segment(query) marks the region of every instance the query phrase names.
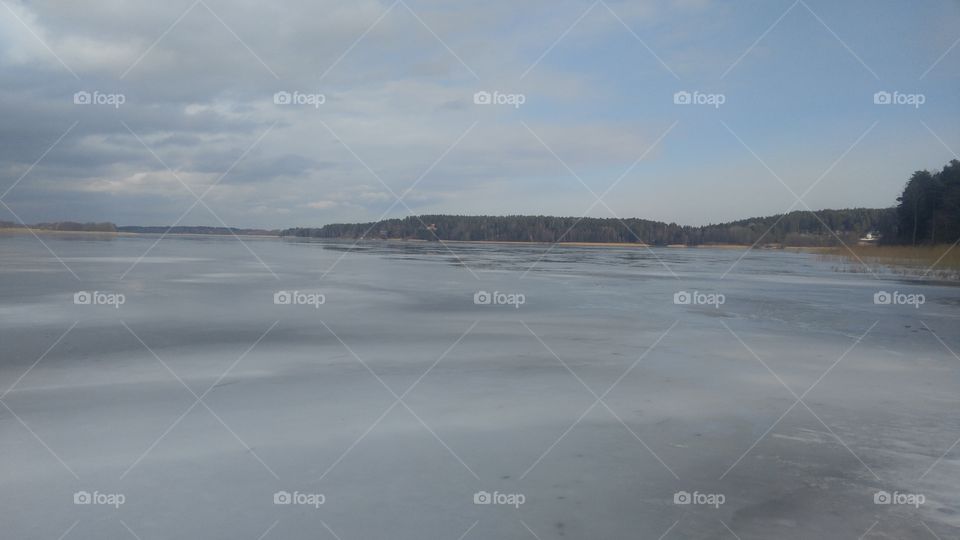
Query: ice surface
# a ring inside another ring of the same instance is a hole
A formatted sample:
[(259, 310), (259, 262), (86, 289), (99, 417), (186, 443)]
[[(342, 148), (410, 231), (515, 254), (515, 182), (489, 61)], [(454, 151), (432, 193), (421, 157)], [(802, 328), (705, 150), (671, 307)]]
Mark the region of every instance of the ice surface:
[[(244, 239), (270, 270), (233, 238), (167, 237), (120, 280), (157, 237), (44, 240), (80, 278), (79, 282), (31, 236), (0, 238), (0, 401), (0, 538), (89, 539), (242, 538), (441, 539), (476, 538), (660, 538), (767, 538), (857, 538), (867, 531), (895, 538), (960, 536), (960, 444), (960, 398), (960, 341), (960, 287), (837, 272), (811, 254), (751, 251), (723, 278), (742, 250), (558, 247), (478, 244), (370, 243), (349, 252), (350, 243)], [(281, 290), (323, 293), (323, 305), (274, 305), (274, 293)], [(78, 290), (124, 294), (123, 306), (74, 305)], [(880, 290), (924, 294), (921, 307), (874, 304)], [(878, 490), (925, 495), (922, 506), (873, 504)], [(678, 291), (724, 294), (720, 307), (674, 304)], [(678, 491), (725, 495), (721, 507), (673, 504)], [(521, 507), (473, 504), (477, 491), (524, 495)], [(278, 491), (325, 495), (322, 506), (273, 504)], [(524, 305), (476, 305), (478, 291), (523, 294)], [(73, 504), (79, 491), (124, 495), (122, 506)]]

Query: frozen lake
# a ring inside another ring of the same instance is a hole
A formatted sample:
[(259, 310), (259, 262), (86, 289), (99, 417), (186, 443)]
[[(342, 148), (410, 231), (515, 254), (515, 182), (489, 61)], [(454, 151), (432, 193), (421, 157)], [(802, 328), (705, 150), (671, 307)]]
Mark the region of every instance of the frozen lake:
[(811, 254), (767, 251), (566, 247), (472, 244), (367, 243), (348, 253), (349, 244), (249, 238), (166, 237), (119, 237), (41, 236), (60, 262), (34, 237), (14, 234), (0, 239), (0, 537), (14, 539), (310, 539), (805, 538), (958, 538), (960, 532), (960, 364), (960, 298), (960, 287), (899, 279), (887, 273), (844, 273)]

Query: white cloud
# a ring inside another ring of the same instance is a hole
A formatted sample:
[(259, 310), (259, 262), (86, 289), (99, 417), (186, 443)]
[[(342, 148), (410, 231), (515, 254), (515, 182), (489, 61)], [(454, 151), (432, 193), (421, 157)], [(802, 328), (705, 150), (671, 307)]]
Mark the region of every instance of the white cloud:
[(319, 200), (307, 204), (308, 208), (319, 209), (323, 210), (330, 209), (336, 207), (339, 203), (335, 201), (325, 200)]

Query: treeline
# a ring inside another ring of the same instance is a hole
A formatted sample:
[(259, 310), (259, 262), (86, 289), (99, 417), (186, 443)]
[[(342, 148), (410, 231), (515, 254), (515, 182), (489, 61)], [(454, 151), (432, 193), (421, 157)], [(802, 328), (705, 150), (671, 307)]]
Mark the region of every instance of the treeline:
[(400, 239), (476, 241), (570, 242), (613, 243), (643, 243), (653, 245), (683, 244), (688, 245), (715, 244), (772, 244), (822, 246), (836, 244), (838, 235), (845, 242), (854, 242), (867, 233), (889, 229), (897, 220), (893, 209), (859, 209), (825, 210), (814, 212), (796, 211), (783, 215), (754, 218), (719, 224), (696, 227), (632, 218), (625, 219), (534, 216), (481, 216), (427, 215), (354, 224), (332, 224), (317, 228), (295, 228), (282, 231), (281, 236), (352, 239)]
[(960, 238), (960, 161), (953, 160), (939, 172), (919, 171), (915, 172), (908, 181), (902, 194), (898, 199), (896, 232), (894, 236), (898, 243), (914, 245), (923, 244), (954, 243)]
[(884, 209), (855, 208), (838, 210), (794, 211), (787, 214), (754, 218), (696, 227), (632, 218), (614, 219), (536, 216), (479, 216), (427, 215), (354, 224), (332, 224), (317, 228), (295, 228), (282, 231), (281, 236), (353, 239), (412, 239), (427, 240), (620, 243), (643, 243), (653, 245), (763, 244), (797, 246), (825, 246), (856, 243), (867, 234), (885, 244), (933, 245), (960, 241), (960, 161), (953, 160), (939, 172), (917, 171), (909, 178), (896, 207)]

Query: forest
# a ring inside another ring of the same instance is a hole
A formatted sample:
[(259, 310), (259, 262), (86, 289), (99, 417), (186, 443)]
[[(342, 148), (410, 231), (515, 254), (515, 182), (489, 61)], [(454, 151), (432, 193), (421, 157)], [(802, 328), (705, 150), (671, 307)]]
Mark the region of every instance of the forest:
[(960, 238), (960, 161), (953, 160), (940, 171), (935, 172), (923, 171), (916, 171), (908, 181), (902, 194), (898, 199), (896, 228), (886, 231), (891, 234), (891, 243), (910, 245), (954, 243)]
[(750, 244), (767, 244), (823, 246), (836, 244), (838, 235), (845, 242), (854, 242), (866, 233), (887, 229), (897, 220), (894, 209), (858, 209), (845, 210), (797, 211), (782, 215), (746, 219), (728, 223), (696, 227), (632, 218), (590, 218), (535, 216), (481, 216), (427, 215), (385, 220), (373, 223), (333, 224), (318, 228), (296, 228), (283, 231), (283, 236), (358, 239), (403, 239), (469, 241), (573, 242), (606, 243), (640, 243), (653, 245)]
[(883, 209), (857, 208), (833, 210), (803, 211), (701, 226), (688, 226), (634, 218), (557, 217), (520, 215), (500, 216), (425, 215), (349, 224), (331, 224), (317, 228), (294, 228), (281, 231), (282, 236), (351, 239), (401, 239), (469, 241), (635, 243), (654, 245), (710, 245), (723, 244), (793, 246), (830, 246), (855, 243), (868, 234), (883, 245), (927, 245), (956, 242), (960, 237), (960, 161), (953, 160), (940, 171), (917, 171), (909, 178), (896, 206)]

